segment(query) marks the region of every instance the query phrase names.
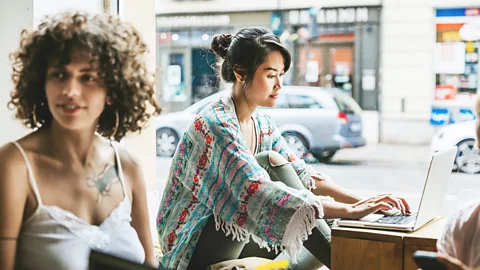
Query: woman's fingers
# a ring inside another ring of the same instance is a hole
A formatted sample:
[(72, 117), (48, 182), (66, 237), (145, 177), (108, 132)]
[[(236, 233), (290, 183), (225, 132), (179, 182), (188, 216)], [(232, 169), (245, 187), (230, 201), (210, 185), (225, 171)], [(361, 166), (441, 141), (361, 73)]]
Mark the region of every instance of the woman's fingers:
[(378, 211), (387, 211), (392, 209), (392, 206), (389, 204), (385, 202), (378, 202), (374, 203), (371, 203), (367, 204), (362, 217), (360, 218), (362, 218), (370, 214), (374, 213)]
[(407, 201), (403, 198), (401, 197), (398, 199), (400, 199), (405, 207), (407, 213), (410, 214), (411, 212), (411, 208)]
[(405, 207), (403, 203), (400, 199), (396, 198), (397, 204), (401, 207), (398, 209), (400, 209), (402, 214), (405, 215), (406, 215), (406, 211)]
[(380, 202), (374, 207), (376, 208), (374, 212), (381, 211), (387, 211), (392, 209), (392, 206), (389, 204), (385, 202)]
[(396, 198), (390, 195), (385, 195), (380, 197), (377, 200), (377, 202), (385, 202), (389, 203), (398, 209), (402, 211), (403, 214), (402, 206)]
[(411, 208), (407, 201), (403, 198), (394, 196), (390, 193), (383, 193), (362, 200), (356, 203), (358, 204), (355, 205), (360, 205), (365, 203), (376, 202), (374, 203), (379, 202), (381, 201), (390, 203), (391, 205), (400, 210), (402, 214), (406, 215), (411, 213)]

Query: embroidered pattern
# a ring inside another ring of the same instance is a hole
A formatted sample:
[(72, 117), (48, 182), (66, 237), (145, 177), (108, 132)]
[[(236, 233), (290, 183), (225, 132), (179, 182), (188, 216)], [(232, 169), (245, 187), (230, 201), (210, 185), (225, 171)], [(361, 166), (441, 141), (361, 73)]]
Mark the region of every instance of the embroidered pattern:
[[(285, 248), (292, 253), (298, 251), (305, 237), (315, 225), (314, 207), (319, 208), (319, 212), (323, 213), (319, 197), (306, 190), (291, 193), (291, 189), (286, 190), (285, 186), (271, 181), (266, 171), (262, 168), (251, 154), (241, 134), (231, 98), (223, 98), (206, 108), (200, 113), (181, 139), (170, 168), (169, 181), (164, 193), (157, 218), (157, 226), (161, 248), (164, 252), (161, 263), (167, 267), (175, 269), (186, 269), (202, 230), (210, 217), (214, 216), (217, 230), (221, 230), (236, 240), (247, 240), (251, 238), (262, 247), (278, 250)], [(279, 131), (269, 117), (256, 113), (255, 117), (259, 152), (274, 150), (283, 155), (293, 166), (306, 188), (312, 188), (311, 168), (289, 150)]]

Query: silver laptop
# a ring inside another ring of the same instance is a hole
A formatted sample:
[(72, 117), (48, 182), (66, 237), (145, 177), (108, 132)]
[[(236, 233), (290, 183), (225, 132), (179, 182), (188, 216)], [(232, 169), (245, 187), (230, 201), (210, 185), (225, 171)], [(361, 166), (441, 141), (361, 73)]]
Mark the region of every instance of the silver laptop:
[(446, 150), (434, 153), (431, 159), (424, 187), (418, 211), (412, 211), (412, 215), (400, 215), (402, 214), (393, 215), (371, 214), (359, 220), (353, 220), (341, 219), (337, 222), (339, 226), (357, 227), (392, 230), (405, 231), (414, 231), (421, 227), (435, 218), (439, 216), (453, 166), (453, 162), (457, 152), (456, 146)]

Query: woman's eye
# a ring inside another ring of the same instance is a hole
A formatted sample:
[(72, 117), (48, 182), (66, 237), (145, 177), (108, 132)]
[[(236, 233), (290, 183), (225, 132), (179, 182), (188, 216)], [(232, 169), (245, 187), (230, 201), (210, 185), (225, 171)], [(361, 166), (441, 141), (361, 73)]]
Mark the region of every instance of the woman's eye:
[(286, 74), (283, 73), (281, 74), (280, 75), (280, 76), (284, 76)]
[(88, 82), (94, 82), (96, 79), (92, 76), (88, 75), (84, 75), (83, 77), (82, 75), (82, 80)]
[(50, 75), (50, 76), (55, 79), (61, 79), (65, 77), (63, 73), (61, 72), (55, 72)]
[(269, 75), (268, 78), (275, 78), (275, 75)]

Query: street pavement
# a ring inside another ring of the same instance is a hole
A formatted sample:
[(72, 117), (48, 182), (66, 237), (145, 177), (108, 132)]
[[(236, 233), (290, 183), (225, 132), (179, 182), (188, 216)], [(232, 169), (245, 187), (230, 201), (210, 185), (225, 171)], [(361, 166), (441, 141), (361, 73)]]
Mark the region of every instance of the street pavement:
[[(338, 184), (351, 190), (362, 197), (371, 196), (381, 193), (392, 193), (406, 198), (413, 208), (418, 208), (422, 189), (424, 184), (431, 155), (431, 149), (427, 146), (412, 146), (377, 144), (360, 148), (340, 150), (329, 163), (321, 163), (307, 159), (314, 168), (331, 176)], [(480, 199), (480, 175), (473, 175), (457, 172), (453, 172), (450, 179), (449, 185), (442, 209), (442, 215), (447, 217), (453, 214), (457, 208), (475, 199)], [(163, 192), (171, 161), (171, 158), (157, 158), (157, 186), (160, 196)]]

